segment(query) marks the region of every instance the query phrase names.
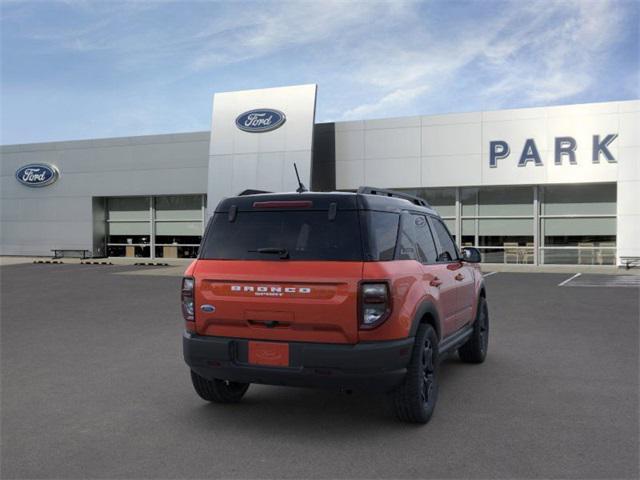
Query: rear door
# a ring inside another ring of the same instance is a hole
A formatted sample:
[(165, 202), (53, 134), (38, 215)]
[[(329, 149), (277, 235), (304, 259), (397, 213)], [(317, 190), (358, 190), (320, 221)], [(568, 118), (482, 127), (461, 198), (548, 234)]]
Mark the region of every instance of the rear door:
[(442, 318), (442, 333), (445, 337), (457, 329), (457, 298), (456, 285), (453, 272), (449, 269), (447, 264), (437, 261), (438, 254), (437, 247), (427, 220), (426, 216), (418, 214), (412, 214), (408, 216), (413, 226), (416, 244), (416, 259), (421, 262), (424, 276), (425, 287), (432, 295), (438, 299), (438, 305)]
[(438, 218), (430, 217), (429, 222), (436, 244), (438, 252), (437, 259), (437, 263), (445, 266), (448, 273), (448, 277), (452, 282), (452, 287), (455, 292), (455, 313), (452, 323), (453, 331), (457, 330), (461, 328), (470, 321), (472, 308), (471, 301), (473, 297), (474, 278), (472, 269), (459, 260), (459, 256), (452, 237), (443, 222)]
[(341, 211), (313, 210), (307, 207), (287, 209), (287, 205), (280, 202), (277, 207), (263, 210), (235, 212), (233, 216), (226, 213), (216, 213), (203, 242), (202, 254), (194, 273), (196, 280), (196, 327), (198, 334), (207, 335), (285, 341), (336, 343), (356, 343), (358, 332), (357, 298), (358, 284), (362, 276), (362, 251), (357, 211)]

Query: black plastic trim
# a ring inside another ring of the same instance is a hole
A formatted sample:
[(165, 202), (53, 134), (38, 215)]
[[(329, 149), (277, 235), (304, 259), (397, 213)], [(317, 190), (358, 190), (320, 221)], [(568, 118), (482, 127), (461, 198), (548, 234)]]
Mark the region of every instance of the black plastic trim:
[(435, 306), (432, 302), (428, 301), (424, 301), (420, 306), (416, 312), (411, 328), (409, 336), (414, 338), (422, 319), (426, 314), (430, 314), (434, 320), (435, 325), (434, 326), (438, 338), (441, 338), (441, 324), (439, 315)]
[(297, 386), (310, 386), (373, 391), (387, 391), (397, 386), (404, 378), (415, 338), (376, 342), (364, 342), (356, 344), (335, 344), (300, 342), (289, 342), (290, 367), (273, 367), (252, 365), (248, 363), (248, 339), (224, 337), (203, 336), (184, 331), (183, 338), (184, 359), (191, 369), (205, 378), (216, 378), (241, 382)]
[(439, 354), (442, 355), (447, 353), (455, 349), (464, 344), (471, 335), (473, 331), (473, 325), (467, 325), (444, 339), (440, 343), (438, 348), (439, 350)]

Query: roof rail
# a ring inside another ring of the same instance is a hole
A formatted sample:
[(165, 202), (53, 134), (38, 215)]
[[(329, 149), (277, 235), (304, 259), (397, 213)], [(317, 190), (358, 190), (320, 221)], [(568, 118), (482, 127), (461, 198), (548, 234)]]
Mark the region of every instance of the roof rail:
[(260, 194), (265, 194), (272, 193), (274, 192), (260, 190), (252, 189), (246, 189), (238, 194), (238, 196), (244, 196)]
[(388, 190), (375, 187), (365, 186), (360, 186), (357, 191), (358, 194), (364, 194), (377, 195), (398, 198), (410, 201), (413, 204), (429, 208), (432, 208), (425, 200), (419, 197), (404, 193), (391, 190)]

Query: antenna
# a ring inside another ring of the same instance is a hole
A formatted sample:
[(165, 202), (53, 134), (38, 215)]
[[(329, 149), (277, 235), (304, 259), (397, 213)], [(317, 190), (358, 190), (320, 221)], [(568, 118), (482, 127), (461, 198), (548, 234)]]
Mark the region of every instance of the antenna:
[(294, 161), (294, 167), (297, 179), (299, 186), (296, 190), (296, 192), (301, 193), (306, 192), (308, 191), (302, 182), (301, 182), (296, 163)]

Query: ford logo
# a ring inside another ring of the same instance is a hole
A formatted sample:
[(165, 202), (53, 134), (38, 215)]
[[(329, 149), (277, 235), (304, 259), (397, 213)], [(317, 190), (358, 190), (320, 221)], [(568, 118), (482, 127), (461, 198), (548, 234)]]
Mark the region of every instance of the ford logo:
[(15, 176), (18, 181), (24, 185), (30, 187), (43, 187), (54, 183), (59, 178), (59, 171), (55, 166), (47, 164), (41, 164), (30, 164), (22, 167), (17, 170)]
[(235, 122), (237, 127), (243, 131), (255, 133), (270, 131), (277, 129), (285, 123), (286, 119), (285, 114), (280, 111), (272, 109), (255, 109), (243, 113), (237, 117)]

